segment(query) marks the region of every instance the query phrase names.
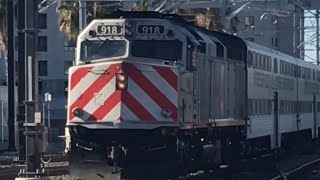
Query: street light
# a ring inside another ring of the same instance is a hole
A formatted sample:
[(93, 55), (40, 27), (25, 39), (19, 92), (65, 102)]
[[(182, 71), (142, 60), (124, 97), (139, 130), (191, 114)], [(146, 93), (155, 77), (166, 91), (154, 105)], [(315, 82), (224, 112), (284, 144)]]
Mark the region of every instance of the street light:
[(52, 94), (48, 92), (44, 94), (44, 98), (43, 109), (43, 122), (45, 126), (45, 112), (46, 108), (48, 112), (47, 125), (48, 123), (48, 128), (52, 127), (51, 126), (50, 119), (50, 103), (52, 99), (51, 95)]

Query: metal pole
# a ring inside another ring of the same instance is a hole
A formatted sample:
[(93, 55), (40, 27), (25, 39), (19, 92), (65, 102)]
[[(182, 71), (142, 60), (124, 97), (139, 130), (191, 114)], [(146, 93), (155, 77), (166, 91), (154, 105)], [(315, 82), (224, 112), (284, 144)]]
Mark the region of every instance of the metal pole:
[[(300, 14), (300, 43), (298, 44), (303, 44), (304, 40), (304, 18), (305, 20), (304, 15), (304, 11), (301, 7), (300, 11), (301, 9)], [(304, 60), (304, 47), (306, 46), (302, 45), (300, 48), (300, 59), (303, 60)]]
[(50, 109), (50, 103), (49, 101), (47, 105), (48, 113), (48, 127), (50, 130), (51, 126), (51, 116), (50, 112), (51, 114)]
[(13, 13), (14, 9), (13, 0), (7, 0), (7, 19), (8, 41), (8, 91), (8, 128), (9, 132), (8, 133), (9, 137), (9, 141), (8, 150), (11, 151), (16, 151), (15, 144), (15, 94), (15, 72), (14, 67), (15, 63), (14, 56), (14, 34), (13, 30), (14, 26), (13, 20), (14, 22), (14, 17)]
[(4, 142), (4, 111), (3, 107), (4, 103), (2, 99), (1, 102), (1, 141)]
[(296, 7), (294, 4), (293, 13), (293, 45), (292, 43), (293, 50), (293, 54), (297, 53), (296, 52), (296, 34), (297, 36), (296, 31), (297, 33), (296, 26)]
[(25, 48), (25, 36), (24, 32), (25, 24), (25, 0), (19, 0), (17, 1), (18, 5), (18, 12), (17, 10), (18, 16), (18, 68), (18, 111), (17, 115), (18, 129), (18, 134), (19, 148), (18, 152), (19, 160), (24, 161), (25, 159), (25, 142), (24, 129), (23, 124), (25, 120), (25, 107), (24, 103), (25, 97)]
[(45, 102), (44, 102), (42, 106), (44, 107), (42, 109), (43, 113), (42, 117), (43, 115), (42, 119), (42, 123), (45, 127), (45, 114), (46, 116), (45, 111), (46, 111)]
[(317, 65), (318, 65), (320, 64), (319, 53), (319, 10), (316, 10), (316, 55)]
[(79, 28), (80, 32), (85, 28), (86, 24), (86, 4), (87, 6), (86, 0), (80, 0), (79, 3)]
[(38, 153), (38, 149), (34, 147), (37, 140), (35, 134), (37, 125), (35, 123), (35, 112), (38, 112), (39, 107), (37, 102), (38, 98), (38, 64), (36, 50), (37, 50), (38, 32), (37, 24), (38, 20), (38, 0), (27, 0), (25, 6), (25, 51), (26, 63), (25, 70), (26, 74), (25, 77), (25, 81), (27, 84), (25, 90), (25, 107), (26, 113), (25, 120), (26, 148), (26, 172), (37, 172), (41, 167), (40, 155)]

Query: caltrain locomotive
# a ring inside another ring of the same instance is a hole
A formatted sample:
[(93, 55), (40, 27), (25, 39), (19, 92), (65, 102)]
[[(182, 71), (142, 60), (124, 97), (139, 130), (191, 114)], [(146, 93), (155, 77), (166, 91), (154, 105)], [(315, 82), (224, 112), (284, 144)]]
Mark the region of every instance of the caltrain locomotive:
[(298, 134), (304, 139), (314, 139), (318, 137), (319, 122), (317, 114), (320, 109), (318, 98), (319, 94), (320, 68), (312, 64), (228, 34), (207, 30), (186, 22), (176, 15), (153, 12), (130, 12), (116, 11), (107, 18), (94, 20), (78, 35), (75, 64), (69, 70), (68, 97), (66, 133), (66, 149), (70, 158), (70, 172), (84, 179), (125, 179), (139, 176), (165, 179), (167, 174), (195, 172), (200, 169), (211, 169), (223, 164), (231, 164), (242, 157), (277, 151), (282, 148), (290, 148)]

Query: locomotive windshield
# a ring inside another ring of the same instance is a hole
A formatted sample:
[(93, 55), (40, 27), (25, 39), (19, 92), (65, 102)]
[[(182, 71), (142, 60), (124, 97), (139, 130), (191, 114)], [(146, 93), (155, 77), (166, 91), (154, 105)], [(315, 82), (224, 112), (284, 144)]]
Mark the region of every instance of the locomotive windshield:
[(133, 40), (131, 44), (131, 55), (137, 57), (142, 57), (160, 59), (174, 61), (180, 61), (182, 57), (182, 44), (183, 43), (178, 40)]
[(108, 39), (104, 40), (89, 40), (82, 42), (81, 47), (81, 56), (80, 56), (82, 61), (97, 59), (107, 58), (120, 57), (125, 55), (126, 54), (127, 46), (127, 41), (123, 40), (111, 40)]

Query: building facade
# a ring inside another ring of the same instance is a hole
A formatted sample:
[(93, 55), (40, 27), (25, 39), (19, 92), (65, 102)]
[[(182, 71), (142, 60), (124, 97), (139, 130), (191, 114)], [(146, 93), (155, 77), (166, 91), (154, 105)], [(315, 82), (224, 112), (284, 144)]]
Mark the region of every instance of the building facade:
[(246, 3), (244, 0), (230, 0), (224, 13), (222, 16), (228, 17), (232, 17), (229, 21), (225, 21), (224, 25), (228, 30), (238, 36), (257, 43), (282, 52), (295, 57), (303, 59), (304, 58), (303, 47), (301, 44), (304, 40), (304, 10), (298, 6), (285, 0), (254, 0), (247, 4), (239, 13), (234, 16), (230, 15)]
[[(66, 117), (66, 111), (65, 107), (67, 102), (67, 99), (65, 95), (65, 88), (67, 84), (67, 72), (68, 68), (72, 65), (74, 58), (74, 47), (64, 33), (59, 31), (58, 20), (58, 15), (56, 11), (56, 5), (52, 5), (45, 11), (39, 14), (39, 27), (40, 29), (38, 43), (39, 76), (39, 105), (44, 113), (46, 121), (50, 117), (51, 127), (57, 127), (61, 133), (63, 132), (63, 129), (59, 128), (64, 126)], [(52, 97), (49, 103), (44, 102), (45, 93), (50, 93)]]
[[(39, 14), (39, 18), (38, 25), (39, 29), (38, 38), (38, 51), (37, 55), (39, 64), (38, 65), (39, 85), (38, 83), (39, 93), (39, 108), (42, 114), (41, 116), (46, 125), (50, 122), (51, 131), (56, 135), (62, 135), (64, 132), (64, 128), (66, 116), (66, 111), (65, 107), (67, 103), (67, 99), (65, 93), (65, 88), (67, 85), (67, 70), (73, 63), (75, 51), (74, 50), (75, 48), (64, 33), (60, 32), (58, 22), (58, 15), (56, 11), (57, 4), (55, 4), (50, 6), (40, 13)], [(51, 93), (51, 101), (46, 103), (45, 99), (45, 93)], [(17, 45), (15, 42), (15, 60), (18, 56), (17, 51)], [(16, 36), (16, 43), (17, 41), (17, 32), (15, 32)], [(46, 7), (46, 4), (42, 5)]]

